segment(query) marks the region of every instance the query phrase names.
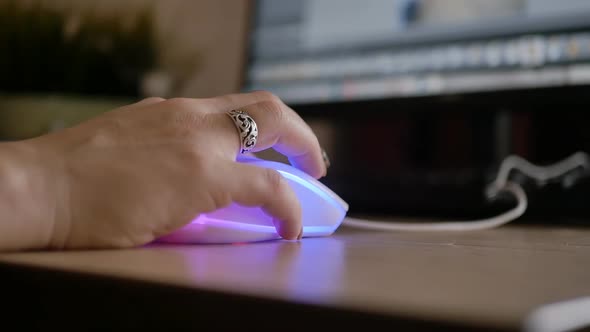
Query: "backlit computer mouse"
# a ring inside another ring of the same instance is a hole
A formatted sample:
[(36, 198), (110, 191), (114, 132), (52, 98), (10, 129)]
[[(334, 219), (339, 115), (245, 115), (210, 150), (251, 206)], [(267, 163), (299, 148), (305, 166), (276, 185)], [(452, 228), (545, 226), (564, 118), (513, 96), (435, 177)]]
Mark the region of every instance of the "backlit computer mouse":
[[(254, 242), (280, 239), (271, 217), (257, 207), (247, 207), (234, 204), (207, 214), (202, 214), (192, 222), (177, 230), (158, 239), (159, 242), (186, 243), (227, 243)], [(285, 178), (295, 193), (300, 203), (302, 211), (303, 237), (318, 237), (331, 235), (341, 224), (348, 210), (348, 204), (324, 184), (300, 170), (288, 164), (251, 157), (243, 157), (238, 162), (253, 164), (257, 166), (275, 169)]]

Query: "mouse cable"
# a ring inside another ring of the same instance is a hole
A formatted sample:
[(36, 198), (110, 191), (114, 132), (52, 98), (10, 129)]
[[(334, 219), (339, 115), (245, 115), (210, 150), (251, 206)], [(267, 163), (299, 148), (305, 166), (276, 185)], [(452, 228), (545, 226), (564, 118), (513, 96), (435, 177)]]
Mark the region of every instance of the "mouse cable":
[(510, 194), (516, 199), (517, 205), (510, 210), (499, 215), (485, 219), (458, 221), (418, 223), (402, 222), (395, 222), (384, 220), (368, 220), (348, 217), (341, 223), (345, 226), (375, 230), (396, 231), (466, 231), (488, 229), (506, 224), (518, 218), (524, 214), (528, 205), (527, 195), (521, 184), (509, 180), (511, 171), (516, 170), (535, 180), (538, 186), (542, 186), (552, 181), (560, 181), (564, 187), (570, 187), (587, 171), (590, 166), (588, 155), (582, 152), (578, 152), (563, 160), (548, 166), (537, 166), (518, 156), (512, 155), (504, 159), (499, 169), (495, 180), (487, 187), (485, 194), (489, 200), (493, 200), (502, 192)]

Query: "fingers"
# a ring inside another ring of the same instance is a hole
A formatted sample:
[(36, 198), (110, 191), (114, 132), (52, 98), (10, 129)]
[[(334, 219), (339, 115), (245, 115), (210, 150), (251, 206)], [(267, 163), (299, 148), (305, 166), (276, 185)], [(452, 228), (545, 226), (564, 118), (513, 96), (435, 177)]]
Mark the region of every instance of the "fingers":
[(292, 165), (303, 170), (316, 178), (320, 178), (326, 174), (326, 166), (324, 163), (321, 148), (316, 136), (307, 124), (293, 111), (283, 104), (273, 101), (265, 101), (239, 108), (248, 113), (257, 123), (259, 135), (255, 149), (252, 151), (260, 151), (271, 147), (286, 156), (287, 156)]
[(267, 91), (256, 91), (258, 92), (230, 94), (212, 98), (199, 99), (177, 98), (166, 101), (172, 108), (205, 112), (209, 118), (215, 118), (213, 126), (227, 137), (236, 138), (231, 143), (235, 144), (239, 141), (237, 137), (238, 133), (230, 118), (225, 114), (228, 110), (237, 109), (245, 111), (253, 117), (258, 127), (258, 139), (254, 152), (272, 148), (286, 156), (292, 165), (304, 171), (314, 177), (319, 178), (326, 175), (327, 165), (317, 138), (311, 129), (298, 114), (286, 105), (277, 97)]
[(224, 191), (230, 195), (231, 201), (244, 206), (256, 206), (261, 207), (263, 211), (273, 218), (273, 221), (279, 235), (284, 238), (290, 240), (296, 239), (300, 236), (302, 227), (301, 216), (301, 209), (296, 196), (284, 178), (277, 171), (270, 169), (257, 167), (252, 165), (229, 162), (222, 167), (227, 167), (226, 172), (220, 172), (217, 174), (234, 174), (237, 176), (231, 177), (225, 176), (219, 180), (223, 183), (221, 186)]
[[(219, 120), (226, 122), (230, 120), (224, 113), (232, 109), (237, 109), (247, 112), (256, 122), (258, 129), (258, 138), (254, 152), (272, 148), (288, 157), (292, 165), (306, 172), (317, 179), (326, 174), (327, 168), (318, 139), (311, 129), (298, 114), (273, 95), (266, 92), (255, 92), (250, 94), (236, 94), (224, 96), (206, 101), (220, 113)], [(238, 135), (235, 127), (230, 127), (232, 132), (232, 136)]]

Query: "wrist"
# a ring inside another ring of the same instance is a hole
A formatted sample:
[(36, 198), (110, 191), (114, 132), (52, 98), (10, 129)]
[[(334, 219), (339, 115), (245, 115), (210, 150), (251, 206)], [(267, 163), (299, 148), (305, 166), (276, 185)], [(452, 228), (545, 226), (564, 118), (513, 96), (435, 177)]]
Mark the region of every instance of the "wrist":
[(42, 152), (32, 141), (27, 141), (0, 143), (0, 250), (15, 250), (42, 249), (54, 246), (57, 226), (56, 221), (56, 177), (50, 173), (50, 161), (45, 159)]

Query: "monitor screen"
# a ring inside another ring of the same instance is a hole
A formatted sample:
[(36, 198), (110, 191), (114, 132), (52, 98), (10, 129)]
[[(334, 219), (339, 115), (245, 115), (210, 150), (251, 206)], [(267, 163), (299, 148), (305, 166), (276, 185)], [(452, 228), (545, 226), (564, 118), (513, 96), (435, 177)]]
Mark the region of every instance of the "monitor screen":
[(590, 81), (590, 1), (584, 0), (366, 0), (258, 0), (256, 4), (250, 43), (249, 58), (244, 90), (270, 90), (290, 104), (307, 104), (421, 96), (435, 96), (477, 92), (583, 85)]
[[(308, 120), (333, 162), (324, 182), (350, 204), (350, 214), (462, 218), (473, 219), (497, 214), (514, 202), (488, 202), (483, 189), (495, 177), (500, 163), (509, 155), (517, 155), (535, 164), (551, 164), (578, 151), (590, 151), (587, 126), (590, 76), (590, 0), (259, 0), (255, 2), (243, 90), (270, 90)], [(547, 187), (528, 204), (527, 215), (544, 217), (558, 211), (560, 215), (590, 215), (587, 200), (590, 184), (569, 189)]]

